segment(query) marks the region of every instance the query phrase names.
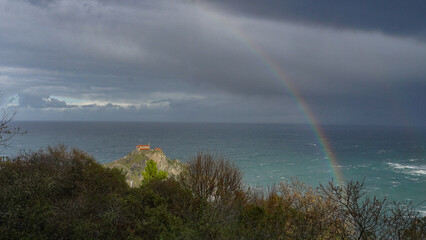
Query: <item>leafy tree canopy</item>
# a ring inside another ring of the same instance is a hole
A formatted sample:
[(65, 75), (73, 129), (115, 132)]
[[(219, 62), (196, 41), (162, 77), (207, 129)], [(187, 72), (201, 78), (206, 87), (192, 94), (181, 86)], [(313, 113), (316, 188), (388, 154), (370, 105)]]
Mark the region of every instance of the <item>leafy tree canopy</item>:
[(150, 159), (148, 162), (147, 160), (147, 164), (144, 171), (143, 170), (142, 175), (143, 177), (145, 182), (149, 182), (153, 180), (163, 180), (167, 178), (167, 172), (160, 170), (158, 170), (157, 164), (153, 161), (155, 160)]

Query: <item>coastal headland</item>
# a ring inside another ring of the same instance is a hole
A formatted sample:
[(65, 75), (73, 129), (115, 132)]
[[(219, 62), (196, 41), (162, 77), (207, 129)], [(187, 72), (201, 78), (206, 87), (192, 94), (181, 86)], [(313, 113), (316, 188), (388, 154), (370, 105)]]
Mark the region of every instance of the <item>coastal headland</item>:
[(132, 187), (136, 187), (140, 186), (143, 179), (142, 173), (147, 165), (147, 161), (151, 159), (156, 163), (159, 170), (166, 171), (169, 177), (175, 178), (177, 176), (183, 171), (185, 164), (178, 160), (179, 159), (172, 160), (166, 157), (166, 154), (160, 148), (156, 148), (152, 149), (149, 147), (144, 148), (139, 146), (150, 146), (148, 145), (138, 145), (135, 150), (134, 150), (127, 155), (122, 158), (109, 163), (103, 165), (109, 168), (116, 168), (122, 170), (125, 174), (126, 178), (126, 182)]

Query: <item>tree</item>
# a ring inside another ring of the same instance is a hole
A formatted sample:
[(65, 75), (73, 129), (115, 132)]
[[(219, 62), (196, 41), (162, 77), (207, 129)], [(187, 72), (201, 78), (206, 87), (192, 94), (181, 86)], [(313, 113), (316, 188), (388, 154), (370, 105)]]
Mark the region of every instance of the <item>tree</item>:
[(242, 181), (243, 175), (239, 168), (224, 157), (216, 154), (199, 152), (197, 155), (192, 157), (188, 164), (187, 172), (182, 175), (181, 182), (195, 193), (197, 197), (217, 201), (225, 200), (233, 202), (234, 200), (238, 200), (239, 195), (244, 189), (244, 185)]
[(412, 203), (413, 202), (388, 202), (386, 198), (380, 199), (375, 196), (368, 195), (365, 189), (364, 181), (356, 181), (352, 180), (341, 186), (337, 186), (332, 182), (325, 186), (320, 186), (322, 193), (336, 203), (340, 207), (335, 212), (341, 220), (348, 226), (348, 230), (345, 234), (347, 239), (424, 239), (426, 227)]
[(16, 110), (4, 110), (3, 115), (0, 121), (0, 154), (8, 145), (8, 141), (12, 138), (17, 134), (25, 134), (26, 132), (27, 131), (22, 131), (21, 128), (17, 127), (11, 127), (10, 124), (15, 117), (16, 113)]
[(147, 164), (144, 171), (142, 172), (143, 180), (143, 181), (148, 182), (154, 180), (163, 180), (167, 178), (167, 172), (160, 170), (158, 170), (157, 165), (154, 161), (155, 160), (149, 159), (151, 160), (147, 161)]

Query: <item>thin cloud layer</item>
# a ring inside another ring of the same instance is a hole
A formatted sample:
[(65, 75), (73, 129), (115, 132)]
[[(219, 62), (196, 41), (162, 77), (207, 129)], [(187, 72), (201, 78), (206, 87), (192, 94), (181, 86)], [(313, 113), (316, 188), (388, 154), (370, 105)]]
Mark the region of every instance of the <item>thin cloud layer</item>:
[[(397, 27), (389, 17), (398, 7), (397, 3), (384, 6), (385, 13), (379, 12), (380, 6), (370, 3), (352, 5), (345, 1), (335, 5), (309, 5), (304, 1), (270, 1), (270, 3), (230, 1), (147, 1), (45, 0), (11, 1), (0, 2), (0, 99), (3, 106), (16, 105), (21, 109), (18, 118), (28, 120), (85, 120), (262, 122), (307, 123), (305, 110), (300, 109), (298, 102), (303, 99), (321, 123), (358, 124), (425, 124), (426, 114), (422, 109), (426, 99), (423, 93), (426, 89), (426, 45), (423, 40), (424, 24), (417, 8), (409, 5), (397, 13), (402, 16)], [(408, 12), (412, 13), (412, 18), (407, 17)]]

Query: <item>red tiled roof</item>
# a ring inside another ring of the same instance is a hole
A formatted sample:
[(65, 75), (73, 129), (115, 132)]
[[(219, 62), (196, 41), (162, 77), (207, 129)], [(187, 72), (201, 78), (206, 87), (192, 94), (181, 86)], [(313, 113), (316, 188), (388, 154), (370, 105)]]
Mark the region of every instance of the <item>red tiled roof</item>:
[(149, 150), (150, 149), (150, 145), (137, 145), (136, 148), (140, 150)]

